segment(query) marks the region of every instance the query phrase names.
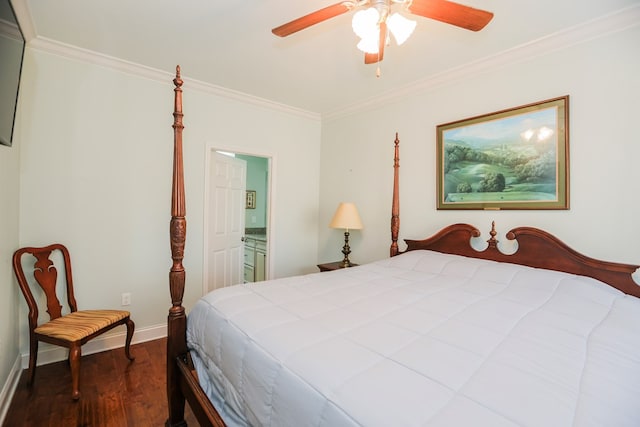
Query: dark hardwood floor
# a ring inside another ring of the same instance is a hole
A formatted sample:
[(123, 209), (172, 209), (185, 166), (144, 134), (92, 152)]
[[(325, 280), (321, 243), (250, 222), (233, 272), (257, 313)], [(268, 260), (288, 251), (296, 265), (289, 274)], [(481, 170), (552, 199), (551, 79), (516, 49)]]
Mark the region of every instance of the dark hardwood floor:
[[(48, 426), (52, 427), (81, 426), (103, 427), (152, 426), (163, 426), (167, 416), (165, 359), (166, 351), (166, 338), (139, 344), (132, 345), (131, 349), (136, 361), (130, 362), (125, 356), (122, 348), (82, 357), (80, 390), (82, 395), (79, 401), (75, 402), (71, 400), (71, 384), (70, 371), (66, 361), (37, 367), (35, 381), (32, 389), (26, 386), (26, 369), (22, 373), (18, 385), (3, 425), (5, 427), (31, 427)], [(193, 414), (187, 406), (185, 413), (186, 420), (190, 426), (199, 426)]]

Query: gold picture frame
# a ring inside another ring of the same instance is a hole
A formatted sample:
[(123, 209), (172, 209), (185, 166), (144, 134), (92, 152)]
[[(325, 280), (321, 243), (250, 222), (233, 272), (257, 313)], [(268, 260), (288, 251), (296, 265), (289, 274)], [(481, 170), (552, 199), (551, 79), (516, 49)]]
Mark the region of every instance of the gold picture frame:
[(252, 190), (247, 190), (246, 193), (246, 203), (245, 208), (248, 209), (255, 209), (256, 207), (256, 191)]
[(569, 209), (569, 95), (466, 119), (437, 126), (437, 209), (478, 209), (491, 210), (514, 209)]

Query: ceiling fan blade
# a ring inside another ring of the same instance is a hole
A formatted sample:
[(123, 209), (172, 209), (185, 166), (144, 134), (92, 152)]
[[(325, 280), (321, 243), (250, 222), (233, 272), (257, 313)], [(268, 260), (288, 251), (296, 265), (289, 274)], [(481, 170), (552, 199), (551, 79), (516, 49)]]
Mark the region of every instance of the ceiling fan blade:
[(387, 26), (386, 22), (382, 22), (378, 25), (380, 26), (379, 38), (379, 42), (378, 53), (365, 53), (365, 64), (370, 64), (382, 61), (384, 56), (384, 51), (386, 43), (387, 35)]
[(457, 3), (445, 0), (413, 0), (408, 9), (411, 13), (432, 19), (450, 24), (473, 31), (479, 31), (489, 23), (493, 17), (493, 13), (479, 9), (474, 8)]
[(276, 28), (272, 29), (272, 33), (278, 36), (283, 37), (287, 36), (316, 24), (345, 13), (353, 7), (353, 3), (344, 0), (343, 2), (337, 3), (316, 11), (304, 16), (282, 25)]
[[(365, 64), (372, 64), (378, 62), (379, 62), (378, 54), (377, 53), (373, 54), (369, 53), (365, 53)], [(382, 58), (379, 59), (382, 60)]]

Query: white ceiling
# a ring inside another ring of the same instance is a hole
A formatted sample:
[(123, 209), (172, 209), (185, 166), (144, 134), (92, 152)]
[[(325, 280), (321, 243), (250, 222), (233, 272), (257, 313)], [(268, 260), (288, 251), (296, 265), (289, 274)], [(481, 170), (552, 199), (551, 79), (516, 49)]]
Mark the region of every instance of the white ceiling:
[(406, 88), (433, 77), (532, 43), (573, 28), (589, 29), (588, 21), (601, 19), (629, 7), (636, 15), (640, 0), (464, 0), (460, 3), (493, 12), (495, 16), (485, 29), (476, 33), (417, 16), (417, 29), (403, 46), (390, 45), (385, 52), (380, 78), (376, 78), (376, 65), (365, 65), (362, 53), (356, 49), (357, 39), (351, 29), (351, 11), (285, 38), (276, 37), (271, 32), (272, 28), (333, 3), (338, 0), (179, 0), (13, 0), (21, 24), (30, 17), (31, 37), (49, 39), (171, 73), (177, 64), (181, 65), (183, 76), (312, 112), (326, 115), (400, 88)]

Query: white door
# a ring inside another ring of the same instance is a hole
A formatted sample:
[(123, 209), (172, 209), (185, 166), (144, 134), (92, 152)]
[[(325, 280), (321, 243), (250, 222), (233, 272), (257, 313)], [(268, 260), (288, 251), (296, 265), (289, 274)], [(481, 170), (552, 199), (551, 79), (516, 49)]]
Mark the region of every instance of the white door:
[(218, 288), (243, 283), (244, 252), (243, 240), (245, 225), (246, 161), (212, 151), (210, 166), (208, 212), (207, 278), (205, 278), (208, 292)]

